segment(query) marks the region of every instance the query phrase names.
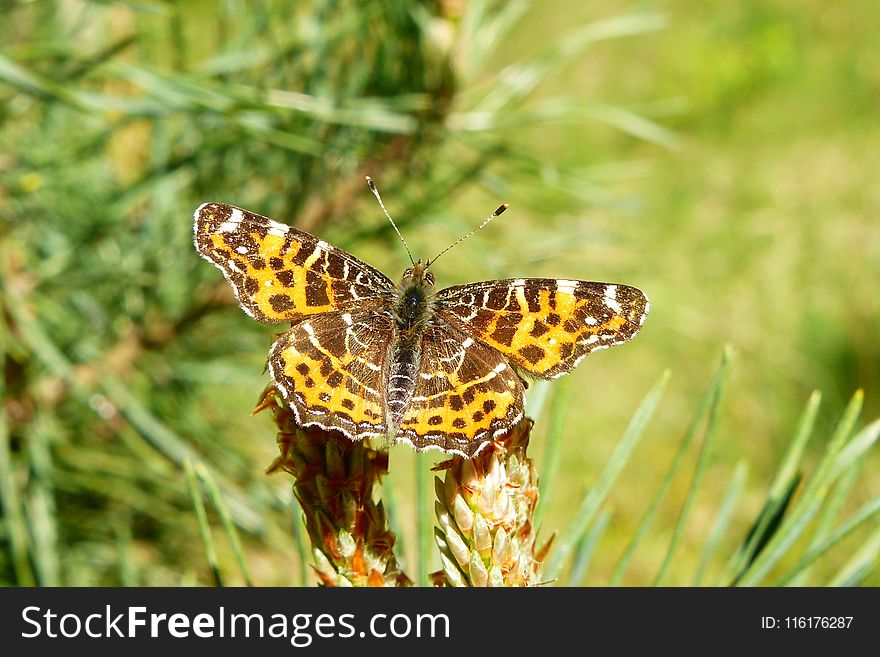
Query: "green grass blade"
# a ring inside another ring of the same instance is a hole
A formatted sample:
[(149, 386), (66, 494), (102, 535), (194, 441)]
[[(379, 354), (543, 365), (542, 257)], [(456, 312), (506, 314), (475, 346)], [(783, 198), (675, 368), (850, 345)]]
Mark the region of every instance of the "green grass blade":
[(47, 425), (47, 417), (38, 414), (29, 425), (23, 428), (27, 458), (31, 472), (23, 501), (30, 533), (31, 547), (31, 559), (41, 586), (58, 586), (62, 584), (61, 575), (60, 551), (58, 541), (58, 529), (53, 455), (51, 434), (53, 429)]
[[(37, 582), (29, 558), (29, 538), (25, 519), (26, 515), (17, 484), (18, 478), (14, 476), (10, 445), (10, 437), (7, 416), (4, 411), (0, 416), (0, 501), (3, 511), (2, 515), (9, 547), (16, 584), (20, 586), (35, 586)], [(0, 321), (0, 352), (5, 356), (7, 349), (6, 322)], [(0, 376), (0, 398), (5, 400), (4, 377)]]
[[(836, 483), (830, 497), (821, 510), (816, 525), (816, 529), (807, 548), (808, 551), (815, 549), (822, 544), (829, 537), (834, 520), (839, 514), (848, 495), (856, 481), (861, 468), (861, 461), (844, 473)], [(810, 565), (809, 565), (799, 572), (796, 577), (784, 584), (788, 586), (805, 586), (810, 576)]]
[(202, 499), (197, 476), (192, 462), (188, 458), (184, 463), (184, 469), (190, 494), (196, 514), (207, 560), (213, 577), (215, 586), (223, 586), (222, 578), (219, 568), (216, 551), (207, 517), (206, 510)]
[[(807, 550), (814, 549), (823, 542), (831, 530), (835, 519), (839, 514), (848, 495), (858, 476), (860, 470), (861, 460), (848, 469), (840, 478), (836, 484), (827, 503), (823, 507), (816, 524), (816, 527)], [(851, 399), (839, 423), (835, 430), (835, 434), (842, 434), (848, 437), (852, 431), (861, 412), (864, 394), (862, 390), (857, 390)], [(787, 584), (793, 586), (803, 585), (809, 577), (809, 566)]]
[(61, 585), (60, 575), (59, 550), (54, 512), (54, 502), (45, 485), (41, 482), (32, 482), (32, 489), (28, 494), (26, 506), (30, 523), (32, 542), (33, 548), (31, 554), (38, 577), (41, 586), (57, 586)]
[(454, 118), (453, 124), (458, 130), (473, 131), (500, 130), (516, 130), (531, 126), (545, 126), (549, 124), (580, 124), (586, 121), (598, 121), (637, 138), (669, 148), (676, 148), (681, 143), (675, 132), (650, 119), (623, 108), (596, 103), (587, 103), (574, 99), (554, 98), (534, 105), (528, 109), (511, 112), (503, 108), (493, 113), (478, 111), (457, 114)]
[(785, 491), (790, 487), (790, 483), (796, 478), (801, 461), (809, 439), (812, 434), (821, 400), (821, 394), (814, 390), (800, 419), (795, 437), (776, 477), (770, 489), (770, 498), (776, 498), (781, 497)]
[(880, 420), (876, 420), (850, 440), (835, 459), (829, 475), (830, 478), (836, 478), (861, 460), (864, 456), (873, 446), (876, 442), (878, 437), (878, 426), (880, 426)]
[(694, 578), (693, 586), (701, 586), (709, 563), (717, 550), (718, 545), (728, 528), (737, 502), (742, 494), (748, 470), (745, 461), (739, 461), (727, 489), (724, 495), (708, 538), (704, 547)]
[(610, 520), (611, 514), (607, 509), (603, 509), (596, 521), (590, 529), (581, 539), (576, 547), (573, 560), (573, 564), (567, 586), (580, 586), (585, 578), (592, 560), (597, 545), (604, 535)]
[(464, 13), (460, 32), (460, 41), (465, 44), (468, 55), (463, 62), (462, 76), (470, 81), (481, 71), (487, 59), (502, 43), (505, 36), (528, 8), (528, 3), (514, 0), (494, 5), (493, 12), (489, 12), (486, 0), (479, 0), (467, 3), (467, 9)]
[(433, 500), (428, 497), (429, 482), (433, 482), (433, 477), (430, 471), (430, 458), (422, 454), (417, 454), (414, 460), (415, 468), (415, 497), (416, 519), (417, 545), (418, 550), (417, 581), (419, 586), (428, 586), (428, 572), (431, 556), (431, 547), (433, 536), (433, 529), (432, 514), (427, 511), (430, 504), (433, 508)]
[(627, 545), (616, 566), (610, 582), (610, 586), (618, 586), (622, 580), (627, 567), (637, 548), (641, 543), (651, 526), (662, 501), (671, 486), (672, 481), (704, 418), (709, 409), (717, 388), (720, 384), (723, 366), (725, 361), (723, 360), (713, 382), (705, 393), (697, 412), (686, 433), (658, 491), (644, 514), (634, 535)]
[(299, 585), (304, 587), (309, 585), (309, 575), (310, 571), (308, 559), (309, 551), (304, 530), (304, 522), (302, 510), (299, 501), (294, 494), (292, 497), (290, 506), (291, 512), (291, 520), (290, 524), (297, 552), (300, 578)]
[(646, 427), (657, 408), (670, 378), (670, 373), (667, 369), (654, 385), (642, 401), (631, 419), (614, 451), (594, 484), (586, 494), (575, 518), (562, 536), (556, 550), (545, 571), (546, 577), (551, 580), (556, 579), (564, 566), (572, 550), (589, 526), (595, 514), (609, 493), (621, 471), (628, 461), (643, 434)]
[(774, 583), (775, 586), (782, 586), (788, 584), (805, 569), (811, 565), (826, 552), (857, 529), (868, 521), (873, 519), (880, 511), (880, 495), (876, 495), (853, 514), (838, 528), (832, 532), (823, 540), (814, 546), (810, 547), (801, 559), (787, 572)]
[(405, 536), (400, 525), (399, 508), (397, 501), (396, 490), (391, 473), (384, 477), (381, 482), (381, 498), (383, 506), (390, 529), (395, 536), (395, 551), (399, 558), (405, 553)]
[(880, 528), (878, 526), (852, 558), (842, 567), (829, 583), (830, 586), (843, 587), (849, 587), (858, 586), (877, 566), (880, 553)]
[(742, 585), (755, 585), (760, 582), (800, 536), (816, 515), (827, 497), (831, 484), (844, 467), (848, 467), (858, 459), (863, 458), (865, 453), (876, 441), (880, 433), (880, 420), (877, 420), (858, 433), (847, 443), (844, 432), (835, 432), (826, 449), (826, 453), (792, 513), (770, 540), (767, 546), (751, 565), (741, 581)]
[(253, 582), (244, 554), (237, 530), (216, 481), (206, 466), (201, 462), (195, 465), (196, 473), (206, 486), (208, 494), (216, 509), (223, 525), (233, 553), (246, 585), (253, 586)]
[[(547, 408), (547, 403), (550, 398), (550, 393), (554, 388), (549, 381), (538, 380), (532, 382), (527, 392), (527, 416), (532, 418), (537, 426), (542, 426), (545, 412)], [(562, 383), (567, 379), (564, 379), (558, 383)]]
[(716, 433), (720, 411), (729, 378), (730, 365), (732, 358), (732, 349), (728, 347), (724, 350), (720, 367), (713, 388), (712, 399), (708, 415), (707, 425), (704, 434), (696, 467), (691, 482), (687, 496), (681, 510), (668, 547), (665, 558), (653, 583), (655, 587), (663, 584), (672, 560), (673, 555), (682, 535), (699, 488), (708, 465), (712, 447)]
[(561, 446), (565, 427), (566, 411), (570, 402), (571, 387), (570, 379), (564, 379), (558, 383), (550, 414), (549, 423), (549, 430), (545, 449), (544, 466), (539, 478), (539, 500), (534, 517), (533, 522), (536, 527), (540, 526), (551, 499), (561, 459)]
[(745, 542), (733, 556), (721, 579), (723, 586), (737, 583), (747, 569), (752, 564), (778, 527), (799, 481), (798, 469), (806, 446), (812, 433), (821, 399), (821, 393), (814, 391), (807, 403), (799, 421), (795, 435), (771, 485), (764, 505), (755, 522), (750, 529)]
[(133, 587), (138, 585), (137, 569), (131, 557), (132, 553), (132, 540), (131, 527), (129, 523), (120, 523), (115, 526), (116, 543), (118, 555), (119, 571), (119, 580), (122, 587)]

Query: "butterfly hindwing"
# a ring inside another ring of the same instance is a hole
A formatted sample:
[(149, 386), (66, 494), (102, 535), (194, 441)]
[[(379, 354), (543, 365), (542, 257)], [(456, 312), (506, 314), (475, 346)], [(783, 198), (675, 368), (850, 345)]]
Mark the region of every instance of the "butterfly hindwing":
[(338, 429), (353, 439), (385, 435), (387, 430), (385, 419), (385, 379), (387, 348), (392, 333), (391, 318), (375, 303), (372, 308), (366, 305), (350, 312), (333, 313), (307, 318), (294, 325), (274, 343), (269, 354), (268, 365), (274, 384), (295, 413), (300, 425), (318, 425), (326, 429)]
[(445, 323), (436, 323), (426, 328), (422, 342), (421, 363), (410, 402), (400, 420), (398, 439), (405, 440), (418, 449), (437, 448), (469, 457), (474, 455), (492, 438), (515, 424), (522, 417), (524, 409), (524, 385), (502, 354)]
[(451, 287), (440, 291), (436, 297), (436, 312), (452, 324), (505, 355), (520, 368), (539, 378), (555, 378), (571, 371), (587, 353), (622, 343), (633, 338), (643, 323), (649, 308), (648, 300), (641, 291), (631, 286), (580, 281), (548, 279), (510, 279), (483, 282)]
[(339, 310), (389, 293), (395, 286), (384, 274), (346, 252), (303, 231), (236, 207), (219, 203), (205, 203), (195, 211), (194, 242), (199, 253), (223, 272), (243, 309), (257, 320), (267, 322), (296, 321), (306, 316)]

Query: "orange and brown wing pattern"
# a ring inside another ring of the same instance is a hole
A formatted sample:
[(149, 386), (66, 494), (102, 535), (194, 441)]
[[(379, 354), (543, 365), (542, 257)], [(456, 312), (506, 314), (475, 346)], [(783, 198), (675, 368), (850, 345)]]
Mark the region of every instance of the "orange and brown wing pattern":
[(392, 318), (377, 303), (372, 308), (366, 307), (346, 312), (326, 314), (308, 318), (296, 324), (275, 342), (269, 353), (268, 365), (273, 382), (295, 414), (299, 424), (340, 430), (352, 439), (359, 440), (369, 436), (383, 436), (387, 433), (384, 381), (388, 348), (392, 335)]
[(549, 279), (511, 279), (475, 283), (447, 288), (437, 293), (435, 309), (438, 315), (475, 338), (496, 349), (525, 371), (539, 378), (554, 378), (570, 372), (587, 353), (620, 344), (633, 338), (643, 323), (649, 309), (649, 303), (643, 292), (631, 286), (591, 282)]
[(524, 411), (524, 386), (518, 375), (501, 354), (449, 325), (436, 323), (426, 328), (422, 344), (421, 362), (409, 403), (400, 416), (397, 438), (409, 443), (417, 449), (435, 448), (469, 457), (473, 456), (494, 437), (511, 427), (522, 418)]
[(239, 208), (221, 203), (205, 203), (196, 210), (194, 220), (194, 243), (199, 253), (223, 272), (243, 309), (255, 319), (265, 322), (297, 321), (307, 316), (339, 310), (386, 295), (394, 288), (393, 283), (382, 273), (348, 253), (305, 232)]

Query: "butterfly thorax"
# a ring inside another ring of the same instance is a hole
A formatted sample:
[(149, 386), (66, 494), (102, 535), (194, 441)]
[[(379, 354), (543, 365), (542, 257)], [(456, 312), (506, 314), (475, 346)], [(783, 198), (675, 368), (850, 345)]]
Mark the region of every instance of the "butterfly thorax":
[(426, 325), (430, 318), (431, 300), (434, 277), (428, 270), (428, 264), (419, 260), (413, 267), (405, 270), (397, 291), (395, 302), (392, 307), (392, 313), (399, 329), (405, 333), (419, 333)]

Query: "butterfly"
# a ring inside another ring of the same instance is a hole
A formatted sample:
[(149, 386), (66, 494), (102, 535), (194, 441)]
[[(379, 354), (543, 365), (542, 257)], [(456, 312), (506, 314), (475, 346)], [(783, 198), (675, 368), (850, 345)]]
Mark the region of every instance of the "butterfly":
[[(248, 211), (222, 203), (204, 203), (194, 214), (194, 243), (199, 254), (222, 271), (244, 311), (259, 322), (292, 324), (272, 345), (267, 360), (272, 382), (301, 425), (340, 431), (351, 440), (385, 436), (420, 450), (433, 448), (471, 458), (489, 442), (515, 425), (524, 416), (525, 375), (548, 380), (569, 373), (587, 354), (629, 341), (638, 333), (650, 307), (644, 292), (628, 285), (560, 279), (526, 278), (484, 281), (434, 290), (435, 279), (429, 268), (438, 259), (411, 261), (399, 283), (347, 252), (308, 233)], [(397, 231), (371, 180), (370, 186)], [(479, 227), (507, 209), (504, 204)]]

